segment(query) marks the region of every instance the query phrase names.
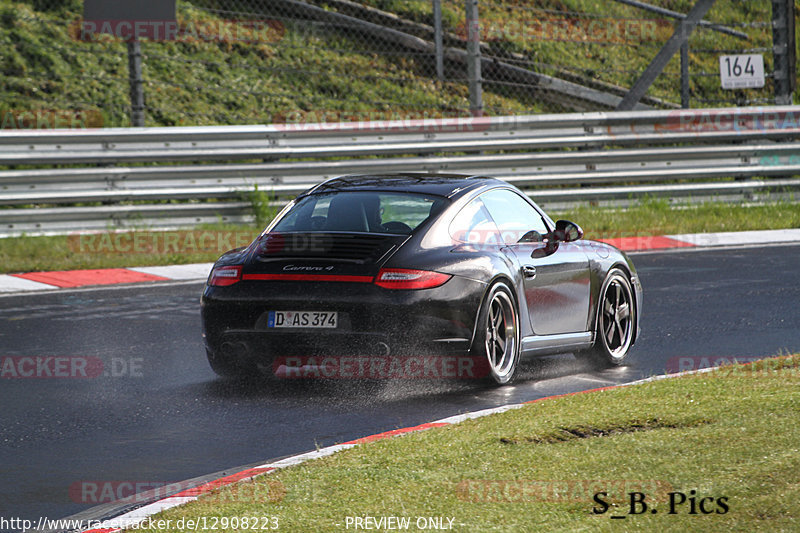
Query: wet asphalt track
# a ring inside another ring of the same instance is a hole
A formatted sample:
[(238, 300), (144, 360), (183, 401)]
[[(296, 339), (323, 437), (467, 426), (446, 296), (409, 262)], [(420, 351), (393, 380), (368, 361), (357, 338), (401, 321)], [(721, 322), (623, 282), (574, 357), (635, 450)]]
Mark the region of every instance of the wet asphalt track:
[(785, 246), (696, 252), (642, 254), (634, 257), (645, 289), (643, 332), (627, 367), (591, 373), (569, 354), (526, 362), (515, 386), (495, 389), (459, 381), (349, 382), (305, 382), (243, 388), (216, 379), (206, 363), (199, 335), (199, 283), (178, 285), (75, 291), (0, 298), (0, 356), (88, 356), (100, 358), (114, 375), (89, 379), (0, 379), (0, 516), (32, 519), (65, 517), (93, 506), (70, 494), (70, 487), (81, 481), (175, 482), (227, 468), (252, 463), (468, 411), (663, 374), (671, 356), (770, 356), (782, 350), (800, 352), (800, 246)]

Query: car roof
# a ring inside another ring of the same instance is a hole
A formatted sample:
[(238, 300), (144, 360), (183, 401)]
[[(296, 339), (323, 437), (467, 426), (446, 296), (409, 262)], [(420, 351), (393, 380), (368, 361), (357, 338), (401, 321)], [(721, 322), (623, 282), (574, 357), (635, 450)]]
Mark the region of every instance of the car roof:
[(429, 194), (452, 198), (475, 188), (491, 184), (501, 184), (505, 182), (490, 177), (455, 174), (410, 173), (363, 175), (348, 175), (330, 179), (312, 188), (302, 195), (315, 194), (338, 191), (390, 191), (395, 190), (414, 193)]

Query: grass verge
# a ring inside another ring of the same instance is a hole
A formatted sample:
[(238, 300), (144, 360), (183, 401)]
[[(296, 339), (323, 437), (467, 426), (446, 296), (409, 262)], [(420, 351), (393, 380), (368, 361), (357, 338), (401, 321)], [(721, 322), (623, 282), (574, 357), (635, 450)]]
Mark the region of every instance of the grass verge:
[(651, 198), (643, 200), (629, 209), (598, 209), (587, 204), (568, 211), (548, 213), (554, 218), (564, 218), (578, 222), (586, 232), (586, 238), (593, 239), (654, 235), (762, 230), (800, 228), (800, 203), (784, 201), (760, 205), (745, 205), (722, 202), (708, 202), (697, 205), (671, 204), (668, 199)]
[[(234, 517), (275, 517), (280, 531), (337, 531), (354, 529), (354, 517), (410, 517), (412, 531), (419, 517), (443, 517), (455, 531), (797, 531), (800, 514), (800, 405), (800, 354), (637, 386), (550, 399), (497, 415), (368, 444), (258, 478), (250, 490), (233, 487), (200, 498), (197, 502), (159, 514), (156, 519), (170, 519), (176, 532), (176, 520), (228, 520), (229, 527)], [(632, 514), (629, 491), (643, 493), (648, 512)], [(593, 494), (603, 491), (608, 507), (603, 514)], [(253, 495), (279, 492), (281, 497), (267, 501)], [(227, 527), (228, 532), (247, 528)]]
[[(277, 212), (269, 203), (269, 195), (257, 190), (251, 199), (259, 221), (259, 226), (209, 225), (190, 230), (159, 232), (145, 230), (122, 233), (36, 237), (26, 236), (0, 239), (0, 273), (165, 265), (210, 262), (229, 249), (248, 244)], [(665, 201), (656, 199), (643, 201), (625, 210), (600, 208), (584, 206), (569, 211), (551, 212), (552, 217), (570, 219), (581, 225), (591, 239), (671, 234), (800, 228), (800, 204), (785, 202), (766, 205), (746, 206), (721, 203), (710, 203), (677, 209)]]

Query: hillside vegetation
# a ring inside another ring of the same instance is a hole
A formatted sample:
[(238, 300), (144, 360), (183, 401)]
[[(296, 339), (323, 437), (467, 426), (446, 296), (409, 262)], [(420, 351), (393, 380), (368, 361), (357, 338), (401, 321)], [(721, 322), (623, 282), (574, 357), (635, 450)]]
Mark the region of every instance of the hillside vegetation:
[[(289, 8), (244, 0), (178, 1), (181, 29), (195, 31), (195, 37), (171, 42), (142, 41), (143, 69), (148, 125), (230, 124), (383, 118), (414, 118), (467, 115), (469, 108), (465, 74), (448, 65), (448, 81), (436, 81), (429, 55), (409, 52), (398, 44), (366, 38), (351, 29), (337, 29), (296, 16)], [(21, 115), (32, 110), (81, 112), (81, 126), (128, 126), (129, 87), (126, 43), (108, 36), (80, 41), (81, 0), (31, 0), (0, 5), (0, 106), (4, 128), (26, 127)], [(671, 21), (609, 0), (560, 0), (519, 4), (481, 3), (482, 38), (489, 55), (527, 69), (580, 82), (630, 86), (671, 32)], [(695, 105), (765, 101), (772, 96), (771, 79), (765, 89), (724, 93), (718, 87), (718, 52), (771, 48), (770, 1), (719, 0), (706, 19), (731, 24), (751, 37), (744, 41), (709, 30), (698, 30), (692, 40), (692, 88)], [(543, 102), (541, 93), (507, 79), (487, 82), (483, 105), (489, 114), (556, 112), (571, 110)], [(399, 22), (432, 23), (430, 0), (365, 0), (360, 3), (400, 17)], [(678, 61), (675, 57), (648, 95), (675, 102), (678, 94)], [(451, 39), (465, 36), (462, 2), (443, 1), (444, 25)], [(652, 2), (685, 13), (694, 2), (660, 0)], [(346, 11), (347, 2), (313, 0), (330, 11)], [(221, 27), (229, 30), (233, 24), (237, 37), (217, 38)], [(269, 20), (269, 27), (253, 28), (253, 19)], [(772, 69), (771, 52), (765, 52), (765, 71)]]
[[(469, 92), (463, 84), (437, 82), (416, 72), (414, 62), (401, 57), (362, 52), (363, 44), (338, 34), (323, 31), (300, 22), (285, 21), (276, 34), (257, 34), (248, 39), (248, 24), (241, 25), (237, 39), (186, 39), (175, 42), (142, 42), (144, 88), (147, 110), (147, 126), (266, 123), (309, 117), (338, 118), (346, 115), (361, 118), (401, 116), (464, 116)], [(101, 115), (103, 120), (94, 119), (88, 126), (101, 122), (107, 126), (128, 126), (128, 64), (126, 43), (103, 35), (91, 42), (80, 42), (76, 37), (80, 2), (70, 1), (58, 8), (37, 12), (34, 5), (17, 2), (0, 6), (0, 77), (0, 107), (7, 122), (26, 110), (88, 110)], [(180, 0), (177, 11), (183, 27), (218, 29), (224, 18)], [(486, 94), (487, 107), (509, 113), (541, 112), (534, 101)]]
[[(517, 58), (516, 64), (547, 74), (564, 77), (577, 76), (587, 84), (595, 81), (630, 88), (673, 32), (676, 20), (611, 0), (537, 0), (530, 2), (515, 0), (495, 0), (479, 3), (482, 39), (495, 56)], [(718, 0), (703, 19), (748, 35), (746, 40), (699, 26), (690, 37), (690, 68), (692, 107), (708, 107), (712, 104), (758, 103), (772, 97), (773, 87), (770, 79), (762, 90), (722, 91), (719, 79), (719, 55), (734, 53), (760, 53), (764, 55), (764, 69), (767, 74), (772, 70), (771, 2), (759, 0)], [(680, 60), (677, 53), (648, 92), (649, 96), (680, 103)], [(360, 0), (366, 4), (421, 22), (431, 23), (427, 0)], [(446, 30), (464, 38), (463, 1), (443, 0), (443, 22)], [(648, 4), (687, 14), (697, 0), (647, 0)]]

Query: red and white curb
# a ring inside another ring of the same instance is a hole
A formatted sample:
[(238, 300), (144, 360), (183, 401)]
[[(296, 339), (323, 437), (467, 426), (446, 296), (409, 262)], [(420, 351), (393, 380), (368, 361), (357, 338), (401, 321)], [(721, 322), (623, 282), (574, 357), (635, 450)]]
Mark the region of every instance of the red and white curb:
[(182, 491), (168, 497), (104, 521), (95, 528), (86, 530), (81, 533), (111, 533), (135, 526), (150, 517), (162, 511), (183, 505), (196, 500), (203, 495), (225, 486), (252, 480), (257, 477), (288, 467), (329, 456), (343, 450), (367, 443), (397, 436), (460, 423), (464, 421), (483, 417), (521, 408), (529, 404), (581, 394), (611, 390), (671, 378), (714, 371), (717, 367), (697, 369), (673, 374), (660, 375), (626, 383), (540, 398), (519, 404), (510, 404), (457, 415), (411, 427), (392, 430), (290, 457), (255, 467), (205, 483), (193, 488)]
[(612, 239), (602, 239), (607, 243), (629, 252), (638, 251), (663, 250), (681, 248), (703, 248), (781, 244), (800, 243), (800, 229), (780, 229), (778, 230), (767, 230), (736, 232), (730, 232), (652, 236), (625, 237)]
[(165, 281), (193, 281), (205, 280), (208, 276), (213, 265), (212, 263), (162, 266), (83, 270), (40, 272), (0, 275), (0, 293), (10, 293), (48, 291), (69, 288)]
[[(0, 294), (31, 293), (69, 288), (165, 281), (198, 281), (207, 279), (213, 263), (201, 263), (198, 264), (104, 269), (25, 273), (0, 275)], [(800, 228), (779, 230), (652, 236), (623, 237), (602, 240), (628, 252), (637, 252), (680, 249), (800, 243)]]

